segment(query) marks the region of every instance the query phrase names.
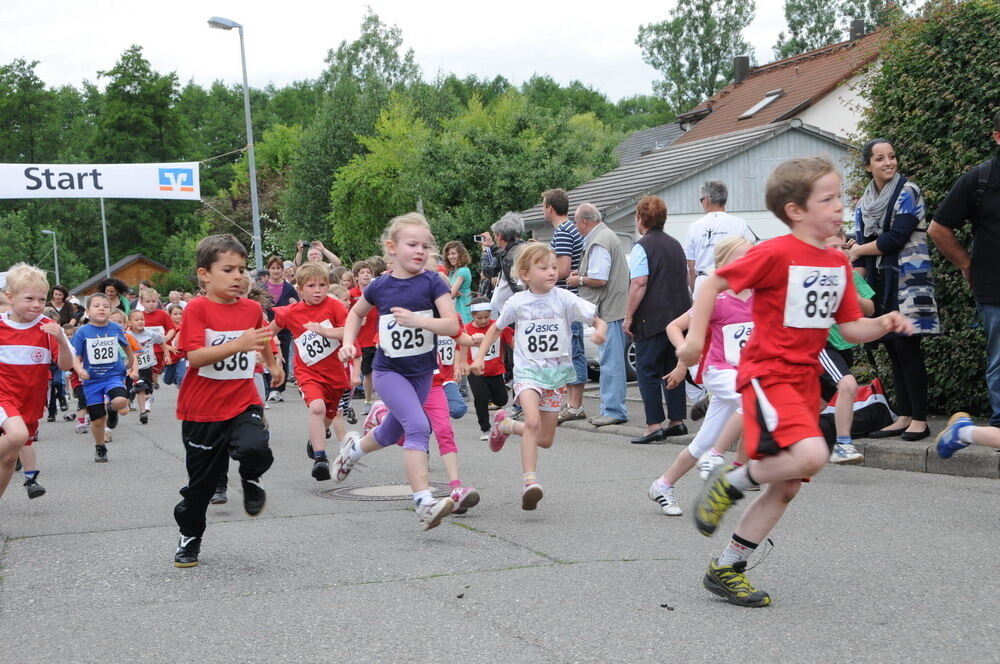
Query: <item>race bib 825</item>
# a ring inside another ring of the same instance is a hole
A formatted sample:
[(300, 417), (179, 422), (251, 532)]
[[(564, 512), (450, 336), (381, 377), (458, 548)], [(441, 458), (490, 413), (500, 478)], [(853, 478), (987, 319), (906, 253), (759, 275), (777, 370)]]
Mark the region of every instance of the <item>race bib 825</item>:
[[(426, 329), (405, 327), (397, 323), (393, 314), (379, 315), (379, 345), (385, 356), (391, 358), (409, 357), (424, 354), (436, 350), (435, 334)], [(433, 317), (433, 312), (429, 310), (413, 312), (418, 316)]]

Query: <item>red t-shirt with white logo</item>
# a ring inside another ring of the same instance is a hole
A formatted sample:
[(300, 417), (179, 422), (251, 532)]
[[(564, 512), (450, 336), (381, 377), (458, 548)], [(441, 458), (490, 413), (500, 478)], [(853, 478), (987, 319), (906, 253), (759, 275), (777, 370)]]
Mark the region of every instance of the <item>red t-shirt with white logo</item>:
[[(500, 349), (501, 344), (513, 346), (514, 331), (510, 326), (502, 329), (499, 337), (488, 350), (485, 359), (483, 376), (489, 376), (502, 375), (505, 371), (505, 367)], [(464, 326), (464, 331), (470, 335), (477, 334), (485, 334), (489, 327), (478, 327), (473, 321)], [(471, 365), (478, 352), (478, 343), (468, 349), (468, 361)], [(490, 320), (490, 326), (497, 321)]]
[(746, 289), (754, 289), (753, 306), (754, 333), (741, 353), (736, 387), (741, 388), (753, 378), (765, 375), (800, 374), (803, 366), (813, 366), (819, 372), (818, 355), (825, 345), (831, 325), (853, 321), (862, 317), (849, 264), (842, 251), (817, 247), (788, 234), (757, 244), (743, 257), (716, 271), (717, 275), (727, 280), (730, 288), (737, 292)]
[(341, 302), (331, 297), (327, 297), (317, 305), (310, 305), (303, 301), (290, 305), (273, 309), (275, 324), (290, 331), (293, 338), (294, 372), (298, 381), (312, 380), (345, 389), (349, 386), (349, 379), (344, 370), (344, 366), (337, 356), (341, 344), (336, 340), (328, 339), (310, 331), (304, 327), (307, 322), (315, 322), (329, 328), (342, 328), (346, 322), (347, 310)]
[(48, 397), (48, 383), (51, 377), (50, 365), (58, 361), (59, 347), (56, 338), (42, 331), (40, 326), (53, 321), (42, 316), (29, 323), (20, 323), (10, 320), (9, 311), (0, 315), (0, 428), (5, 418), (20, 415), (30, 428), (42, 417)]
[[(166, 311), (158, 308), (152, 311), (144, 311), (144, 328), (153, 332), (157, 332), (165, 338), (169, 332), (175, 329), (172, 319)], [(162, 366), (163, 362), (163, 349), (162, 344), (154, 344), (154, 350), (157, 366)]]
[[(213, 364), (195, 368), (190, 366), (181, 385), (176, 412), (177, 418), (183, 421), (218, 422), (229, 420), (243, 412), (252, 405), (262, 405), (253, 380), (256, 361), (255, 352), (237, 352)], [(266, 323), (261, 305), (251, 300), (240, 298), (229, 304), (216, 303), (203, 295), (190, 301), (184, 312), (184, 319), (179, 335), (178, 347), (187, 353), (209, 346), (225, 343), (242, 335), (246, 330), (265, 327)]]
[[(373, 347), (377, 345), (378, 322), (379, 314), (376, 307), (372, 307), (365, 318), (356, 338), (355, 344), (358, 349), (362, 348)], [(352, 306), (362, 297), (362, 291), (360, 287), (355, 287), (348, 292), (351, 299)]]

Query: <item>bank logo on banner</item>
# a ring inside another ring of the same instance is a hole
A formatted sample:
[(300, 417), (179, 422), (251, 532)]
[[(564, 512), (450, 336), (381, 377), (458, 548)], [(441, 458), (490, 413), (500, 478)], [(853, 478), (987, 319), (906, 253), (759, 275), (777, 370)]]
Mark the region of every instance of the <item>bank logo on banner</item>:
[(193, 184), (194, 178), (193, 169), (187, 168), (159, 168), (159, 191), (190, 192), (194, 191)]

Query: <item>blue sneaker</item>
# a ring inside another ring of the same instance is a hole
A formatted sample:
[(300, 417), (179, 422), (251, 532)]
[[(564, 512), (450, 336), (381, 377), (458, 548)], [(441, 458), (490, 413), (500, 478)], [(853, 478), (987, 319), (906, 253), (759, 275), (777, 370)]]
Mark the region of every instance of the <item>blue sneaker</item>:
[(959, 440), (959, 432), (962, 428), (970, 426), (974, 424), (969, 414), (964, 412), (957, 412), (951, 416), (945, 429), (943, 429), (936, 439), (936, 449), (939, 457), (946, 459), (951, 457), (955, 452), (970, 445)]

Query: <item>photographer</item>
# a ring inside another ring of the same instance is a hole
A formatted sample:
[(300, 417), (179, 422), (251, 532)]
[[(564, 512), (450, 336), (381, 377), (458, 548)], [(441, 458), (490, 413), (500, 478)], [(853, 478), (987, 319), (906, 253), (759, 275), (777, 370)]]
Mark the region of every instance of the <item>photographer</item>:
[(341, 267), (341, 260), (332, 252), (326, 248), (321, 241), (300, 241), (297, 244), (297, 248), (294, 260), (295, 265), (299, 266), (303, 264), (303, 254), (305, 254), (305, 261), (324, 265), (328, 271), (334, 267)]
[(489, 278), (499, 277), (490, 302), (492, 317), (498, 316), (501, 307), (511, 295), (523, 289), (511, 272), (518, 251), (524, 243), (521, 237), (524, 232), (524, 223), (519, 213), (509, 212), (491, 226), (491, 230), (495, 237), (488, 233), (483, 233), (481, 238), (482, 254), (482, 274)]

